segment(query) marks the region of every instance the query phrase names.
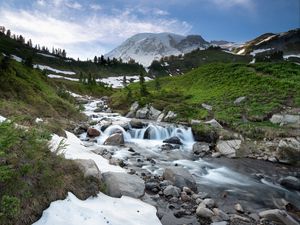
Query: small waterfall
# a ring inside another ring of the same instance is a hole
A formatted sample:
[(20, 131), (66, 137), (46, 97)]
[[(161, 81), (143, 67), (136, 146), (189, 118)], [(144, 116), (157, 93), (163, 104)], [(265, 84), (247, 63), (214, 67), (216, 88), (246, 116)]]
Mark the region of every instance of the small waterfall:
[(190, 143), (194, 142), (193, 134), (192, 133), (191, 128), (180, 127), (176, 127), (175, 125), (166, 126), (166, 127), (160, 125), (154, 124), (149, 124), (148, 126), (140, 129), (130, 128), (128, 129), (130, 130), (125, 131), (124, 128), (118, 125), (113, 125), (108, 127), (103, 133), (107, 136), (108, 136), (118, 131), (122, 132), (126, 141), (130, 141), (132, 139), (141, 139), (156, 140), (160, 140), (162, 141), (169, 138), (174, 137), (178, 137), (184, 144), (186, 143)]

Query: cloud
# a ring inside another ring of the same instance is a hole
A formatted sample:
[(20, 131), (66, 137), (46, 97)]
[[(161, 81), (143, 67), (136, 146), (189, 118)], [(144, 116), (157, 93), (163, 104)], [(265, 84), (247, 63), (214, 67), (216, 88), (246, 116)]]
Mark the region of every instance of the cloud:
[(97, 11), (102, 9), (101, 5), (97, 4), (91, 4), (90, 7), (91, 9)]
[(72, 9), (74, 9), (78, 10), (82, 8), (82, 5), (77, 2), (66, 2), (66, 4), (65, 2), (66, 6)]
[[(27, 10), (5, 9), (0, 9), (0, 23), (12, 30), (13, 33), (22, 34), (27, 38), (31, 38), (34, 43), (44, 45), (51, 49), (52, 46), (66, 49), (70, 56), (75, 58), (79, 57), (83, 59), (90, 58), (95, 55), (103, 54), (109, 51), (114, 47), (119, 44), (127, 38), (137, 33), (146, 32), (173, 32), (181, 34), (185, 34), (191, 30), (191, 25), (185, 22), (179, 21), (176, 19), (160, 17), (150, 18), (141, 18), (136, 15), (134, 10), (127, 9), (122, 11), (120, 10), (113, 13), (107, 14), (102, 13), (98, 14), (93, 13), (85, 15), (79, 16), (74, 15), (75, 20), (70, 20), (56, 14), (52, 14), (48, 12), (43, 13), (39, 10)], [(66, 3), (61, 0), (53, 0), (53, 4), (61, 4)]]
[(254, 3), (253, 0), (211, 0), (214, 4), (222, 8), (227, 8), (238, 7), (242, 7), (247, 9), (251, 9), (251, 11), (254, 7)]

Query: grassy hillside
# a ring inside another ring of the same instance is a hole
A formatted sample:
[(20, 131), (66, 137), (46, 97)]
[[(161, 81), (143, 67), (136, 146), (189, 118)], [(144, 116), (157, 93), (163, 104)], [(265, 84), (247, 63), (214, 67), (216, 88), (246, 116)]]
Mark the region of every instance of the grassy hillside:
[[(125, 112), (127, 108), (133, 101), (138, 101), (142, 104), (151, 103), (160, 110), (173, 110), (179, 114), (178, 120), (183, 121), (187, 121), (190, 119), (204, 119), (215, 118), (226, 126), (234, 127), (263, 123), (268, 125), (268, 120), (272, 113), (279, 111), (285, 106), (300, 106), (300, 70), (298, 65), (291, 63), (266, 63), (250, 65), (242, 64), (224, 64), (221, 63), (204, 65), (182, 76), (159, 78), (159, 85), (154, 81), (147, 83), (147, 88), (150, 93), (148, 96), (140, 97), (139, 84), (134, 84), (130, 85), (132, 98), (128, 98), (127, 90), (123, 90), (114, 94), (111, 101), (112, 105), (115, 109), (123, 109)], [(237, 106), (234, 102), (240, 96), (245, 96), (246, 100)], [(202, 103), (208, 104), (213, 107), (212, 112), (208, 111), (201, 106)], [(157, 90), (158, 85), (162, 88)]]
[(211, 47), (205, 50), (196, 50), (181, 56), (176, 56), (166, 57), (159, 61), (154, 61), (150, 67), (149, 74), (157, 76), (165, 76), (170, 74), (173, 75), (180, 75), (189, 71), (202, 65), (213, 63), (221, 62), (226, 63), (250, 63), (252, 56), (241, 56), (232, 54), (224, 51), (218, 48)]
[(72, 59), (68, 58), (64, 58), (56, 56), (50, 54), (51, 58), (37, 53), (49, 55), (49, 54), (42, 51), (37, 50), (10, 38), (0, 33), (0, 54), (3, 53), (8, 55), (11, 54), (15, 55), (23, 59), (32, 58), (34, 64), (40, 64), (49, 66), (61, 70), (74, 71), (77, 75), (74, 77), (78, 77), (80, 72), (85, 73), (83, 74), (91, 73), (97, 78), (105, 77), (110, 76), (118, 76), (138, 74), (140, 71), (144, 71), (144, 68), (140, 65), (136, 64), (132, 64), (117, 62), (113, 62), (104, 65), (96, 64), (90, 61), (79, 61)]

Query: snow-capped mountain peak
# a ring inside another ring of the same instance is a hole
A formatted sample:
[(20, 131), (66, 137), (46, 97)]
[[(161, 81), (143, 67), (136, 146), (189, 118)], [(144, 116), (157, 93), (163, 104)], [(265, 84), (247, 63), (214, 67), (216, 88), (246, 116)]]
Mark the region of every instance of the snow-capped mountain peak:
[(207, 47), (208, 43), (200, 36), (196, 35), (184, 36), (171, 33), (141, 33), (133, 36), (125, 41), (121, 45), (105, 55), (105, 57), (114, 58), (121, 58), (122, 60), (127, 62), (132, 59), (147, 67), (151, 64), (153, 60), (158, 60), (164, 56), (177, 55), (183, 54), (189, 52), (198, 48), (202, 48)]

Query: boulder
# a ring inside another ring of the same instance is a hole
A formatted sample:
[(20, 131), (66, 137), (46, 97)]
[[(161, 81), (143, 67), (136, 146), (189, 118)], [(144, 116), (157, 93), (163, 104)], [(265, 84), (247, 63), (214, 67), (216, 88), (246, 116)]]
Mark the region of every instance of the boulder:
[(87, 135), (90, 137), (96, 137), (100, 136), (101, 133), (99, 133), (101, 132), (96, 129), (91, 127), (90, 126), (87, 130)]
[(216, 204), (214, 200), (210, 198), (207, 198), (205, 199), (200, 203), (203, 204), (208, 208), (213, 208)]
[(221, 154), (229, 158), (233, 158), (236, 157), (236, 150), (237, 152), (240, 148), (241, 144), (241, 140), (232, 140), (226, 141), (220, 140), (222, 141), (218, 141), (216, 148)]
[(164, 140), (163, 143), (167, 143), (172, 144), (182, 145), (182, 143), (180, 139), (177, 137), (175, 136)]
[(288, 125), (292, 125), (296, 127), (300, 127), (300, 115), (281, 114), (275, 114), (271, 117), (270, 121), (275, 124), (280, 124), (281, 126)]
[(217, 208), (213, 208), (214, 216), (212, 219), (213, 222), (217, 222), (221, 221), (225, 222), (223, 221), (227, 221), (229, 220), (229, 216), (224, 212), (221, 210)]
[(164, 189), (163, 194), (168, 197), (179, 197), (180, 195), (180, 190), (179, 188), (172, 185), (169, 185)]
[(169, 122), (173, 120), (177, 117), (177, 114), (172, 111), (169, 111), (165, 117), (164, 120), (165, 122)]
[(212, 120), (204, 122), (206, 124), (208, 124), (212, 127), (218, 129), (222, 129), (223, 127), (219, 124), (217, 120), (213, 119)]
[(136, 116), (137, 118), (142, 119), (147, 119), (148, 117), (148, 115), (149, 111), (148, 106), (146, 106), (142, 108), (138, 110), (137, 109)]
[(135, 102), (131, 105), (130, 110), (127, 114), (126, 116), (127, 118), (131, 118), (135, 117), (135, 114), (139, 107), (139, 106), (138, 102)]
[(147, 125), (140, 120), (136, 119), (132, 119), (130, 122), (130, 126), (135, 129), (140, 129), (146, 126)]
[(196, 120), (192, 119), (190, 123), (192, 125), (197, 125), (201, 124), (201, 121), (200, 120)]
[(162, 112), (156, 109), (152, 106), (150, 106), (148, 115), (148, 119), (153, 120), (157, 120), (159, 116), (160, 116)]
[(96, 164), (93, 160), (89, 159), (77, 159), (73, 161), (79, 166), (79, 167), (82, 172), (83, 172), (85, 178), (86, 177), (93, 177), (99, 180), (100, 181), (102, 180), (102, 176), (101, 173), (98, 168)]
[(162, 113), (158, 116), (157, 120), (158, 122), (162, 122), (164, 118), (165, 114), (163, 113)]
[(108, 172), (104, 173), (103, 174), (103, 180), (106, 185), (107, 189), (107, 194), (112, 197), (120, 197), (124, 195), (127, 196), (135, 198), (139, 198), (143, 196), (145, 191), (145, 185), (143, 180), (136, 175), (132, 175), (124, 173)]
[(163, 178), (172, 182), (175, 186), (180, 188), (187, 187), (188, 187), (195, 192), (197, 191), (197, 187), (196, 183), (194, 179), (187, 169), (181, 167), (177, 167), (173, 166), (174, 167), (170, 167), (166, 168), (163, 174)]
[(193, 149), (192, 149), (194, 154), (199, 155), (203, 154), (204, 155), (210, 151), (210, 147), (209, 144), (205, 143), (201, 143), (197, 142), (193, 144)]
[(274, 210), (268, 210), (260, 212), (259, 215), (262, 218), (266, 218), (267, 220), (275, 222), (280, 224), (289, 225), (299, 225), (299, 223), (292, 218), (286, 211), (277, 209), (272, 209)]
[(173, 145), (168, 143), (167, 144), (163, 144), (161, 147), (161, 150), (164, 151), (168, 151), (180, 148), (181, 147), (177, 145)]
[(237, 203), (237, 205), (236, 203), (234, 207), (236, 211), (240, 213), (244, 213), (244, 210), (242, 206), (240, 205), (242, 204)]
[(285, 139), (281, 139), (277, 147), (276, 152), (276, 158), (281, 162), (283, 162), (293, 164), (300, 165), (300, 139), (292, 138), (283, 138)]
[(285, 177), (279, 180), (279, 183), (283, 186), (289, 189), (297, 190), (300, 191), (300, 179), (297, 178), (292, 176), (287, 176), (289, 177)]
[(246, 100), (246, 97), (244, 96), (237, 98), (234, 102), (235, 105), (239, 105), (241, 103)]
[(212, 111), (213, 107), (210, 105), (203, 103), (200, 105), (205, 109), (209, 111)]
[(104, 143), (104, 145), (123, 145), (124, 143), (124, 138), (122, 133), (116, 133), (114, 134), (113, 134), (106, 139)]
[(196, 211), (196, 215), (203, 218), (207, 218), (211, 219), (214, 215), (213, 211), (205, 207), (205, 205), (201, 204), (197, 207)]

